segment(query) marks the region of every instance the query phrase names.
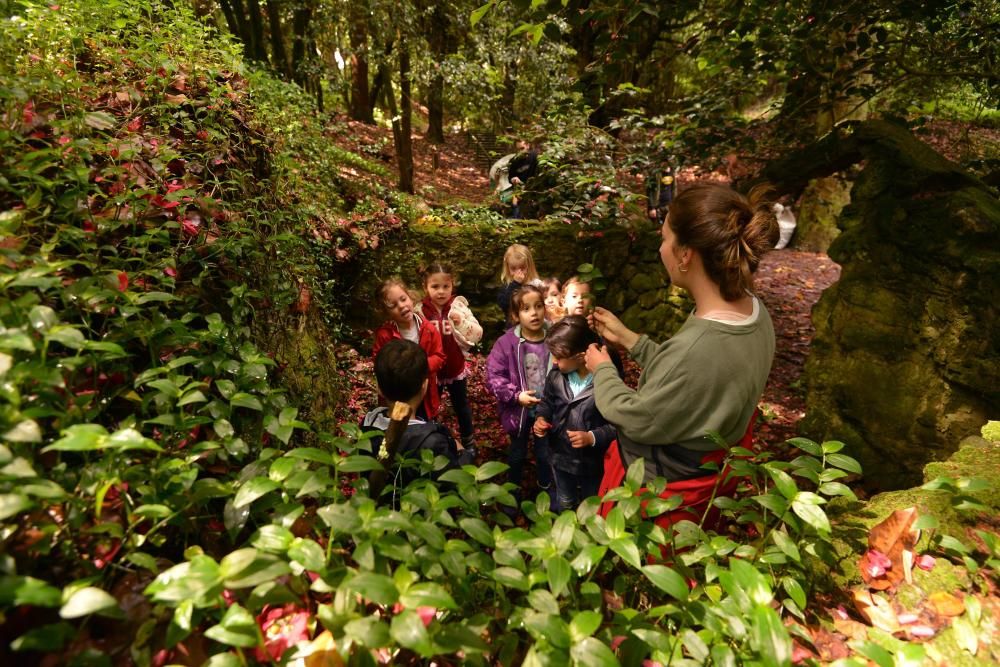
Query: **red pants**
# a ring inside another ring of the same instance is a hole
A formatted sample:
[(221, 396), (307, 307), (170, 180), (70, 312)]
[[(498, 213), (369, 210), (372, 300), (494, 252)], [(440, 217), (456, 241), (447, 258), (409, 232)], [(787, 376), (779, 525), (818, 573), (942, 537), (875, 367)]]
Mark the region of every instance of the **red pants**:
[[(731, 496), (735, 491), (738, 480), (730, 474), (731, 470), (727, 467), (718, 472), (695, 478), (670, 482), (660, 497), (665, 499), (677, 495), (681, 495), (682, 503), (677, 509), (657, 516), (653, 522), (665, 529), (682, 520), (688, 520), (698, 524), (707, 510), (705, 528), (717, 526), (719, 519), (719, 510), (710, 504), (714, 497)], [(604, 460), (604, 473), (598, 495), (602, 497), (610, 490), (620, 486), (626, 475), (626, 469), (622, 461), (617, 440), (609, 447)], [(757, 416), (755, 412), (745, 433), (737, 445), (750, 449), (753, 437), (753, 426)], [(702, 464), (712, 462), (721, 465), (727, 453), (721, 449), (706, 453), (702, 460)], [(614, 502), (604, 502), (600, 510), (601, 516), (606, 517), (614, 505)], [(715, 488), (721, 474), (723, 481)], [(640, 493), (646, 490), (641, 488)]]

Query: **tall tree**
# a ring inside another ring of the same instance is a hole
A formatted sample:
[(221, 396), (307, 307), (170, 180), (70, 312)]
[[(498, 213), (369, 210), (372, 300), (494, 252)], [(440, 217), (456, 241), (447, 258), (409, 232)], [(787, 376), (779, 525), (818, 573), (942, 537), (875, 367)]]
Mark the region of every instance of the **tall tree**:
[(269, 31), (272, 47), (272, 63), (276, 71), (288, 80), (292, 79), (291, 74), (290, 64), (285, 50), (281, 19), (280, 9), (278, 5), (278, 0), (266, 0), (266, 8), (268, 17)]
[(368, 42), (369, 37), (368, 22), (370, 14), (366, 2), (358, 1), (349, 4), (348, 28), (350, 47), (351, 87), (349, 110), (349, 114), (352, 119), (368, 123), (374, 122), (369, 82), (369, 65)]

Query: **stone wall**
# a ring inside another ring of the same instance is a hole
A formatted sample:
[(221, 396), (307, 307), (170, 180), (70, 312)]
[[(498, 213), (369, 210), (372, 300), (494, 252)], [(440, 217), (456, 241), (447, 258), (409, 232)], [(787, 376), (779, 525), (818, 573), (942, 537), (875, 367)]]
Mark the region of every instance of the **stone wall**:
[[(349, 322), (359, 334), (376, 326), (382, 321), (372, 305), (377, 286), (387, 277), (399, 274), (415, 292), (420, 290), (418, 267), (430, 261), (439, 260), (452, 265), (461, 275), (461, 284), (456, 291), (467, 298), (486, 331), (485, 350), (503, 330), (502, 315), (496, 303), (502, 258), (505, 250), (511, 243), (522, 243), (531, 248), (539, 273), (544, 277), (554, 275), (563, 280), (575, 274), (579, 264), (593, 262), (607, 278), (607, 290), (597, 297), (598, 303), (619, 315), (629, 327), (661, 339), (678, 328), (692, 307), (691, 301), (671, 287), (659, 257), (659, 229), (649, 224), (632, 231), (621, 227), (582, 231), (576, 226), (558, 222), (516, 221), (498, 227), (459, 223), (436, 219), (431, 223), (410, 225), (346, 268), (344, 273), (351, 275)], [(357, 340), (359, 347), (365, 347), (371, 341)]]
[(843, 266), (840, 281), (825, 292), (812, 312), (816, 334), (806, 366), (807, 414), (800, 427), (810, 438), (844, 440), (865, 468), (867, 482), (878, 488), (899, 488), (919, 481), (924, 463), (945, 459), (964, 436), (977, 432), (981, 423), (1000, 414), (1000, 307), (996, 304), (1000, 286), (1000, 204), (994, 191), (940, 156), (899, 126), (876, 122), (860, 125), (851, 137), (841, 140), (840, 152), (866, 161), (841, 220), (842, 234), (830, 245), (829, 256)]

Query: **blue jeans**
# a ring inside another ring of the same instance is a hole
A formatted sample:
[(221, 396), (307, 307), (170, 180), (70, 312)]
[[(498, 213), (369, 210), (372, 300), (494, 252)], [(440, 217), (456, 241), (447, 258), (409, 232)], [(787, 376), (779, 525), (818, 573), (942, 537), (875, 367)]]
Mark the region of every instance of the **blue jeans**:
[(554, 468), (553, 471), (556, 484), (556, 497), (557, 511), (570, 510), (575, 510), (583, 500), (598, 493), (603, 475), (595, 476), (591, 474), (579, 475)]
[(468, 444), (473, 439), (474, 429), (471, 410), (468, 399), (467, 379), (461, 379), (440, 385), (441, 393), (447, 391), (451, 398), (451, 403), (459, 425), (459, 432), (463, 445)]
[(508, 474), (508, 480), (520, 489), (522, 484), (524, 467), (527, 457), (529, 440), (533, 438), (535, 454), (538, 484), (544, 488), (549, 488), (551, 494), (551, 486), (553, 479), (549, 453), (549, 444), (547, 438), (534, 438), (529, 428), (523, 428), (520, 433), (511, 436), (511, 442), (508, 454), (508, 463), (510, 467)]

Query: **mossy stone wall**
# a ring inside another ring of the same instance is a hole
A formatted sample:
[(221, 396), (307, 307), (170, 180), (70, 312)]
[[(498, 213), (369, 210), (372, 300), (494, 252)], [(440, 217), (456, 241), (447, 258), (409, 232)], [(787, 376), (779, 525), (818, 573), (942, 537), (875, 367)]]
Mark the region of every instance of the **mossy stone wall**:
[(811, 180), (798, 201), (797, 224), (791, 245), (797, 249), (814, 252), (826, 252), (834, 239), (839, 235), (838, 220), (843, 209), (850, 202), (850, 183), (838, 176), (829, 176)]
[[(351, 276), (350, 303), (347, 309), (348, 321), (356, 331), (362, 332), (375, 327), (383, 320), (374, 307), (375, 291), (384, 278), (399, 274), (415, 293), (420, 291), (419, 267), (436, 259), (452, 265), (462, 278), (457, 292), (466, 297), (486, 332), (484, 351), (503, 330), (503, 317), (496, 303), (503, 254), (511, 243), (523, 243), (531, 249), (541, 277), (556, 276), (563, 280), (575, 274), (580, 264), (593, 262), (607, 278), (608, 288), (597, 297), (598, 303), (619, 315), (628, 326), (661, 340), (678, 328), (692, 307), (690, 300), (671, 286), (658, 254), (660, 240), (658, 228), (648, 224), (632, 229), (620, 227), (581, 230), (577, 225), (531, 220), (515, 221), (499, 226), (457, 223), (436, 217), (432, 222), (409, 225), (345, 269)], [(359, 347), (371, 341), (358, 340)]]
[(832, 244), (828, 254), (843, 267), (840, 282), (826, 290), (812, 312), (816, 332), (806, 366), (807, 414), (800, 427), (811, 438), (844, 440), (865, 468), (868, 483), (880, 488), (900, 488), (918, 481), (925, 462), (945, 459), (964, 436), (974, 432), (1000, 408), (1000, 308), (996, 305), (1000, 277), (1000, 202), (989, 188), (931, 150), (902, 128), (886, 123), (868, 123), (857, 132), (866, 166), (856, 181), (841, 221), (843, 232)]

